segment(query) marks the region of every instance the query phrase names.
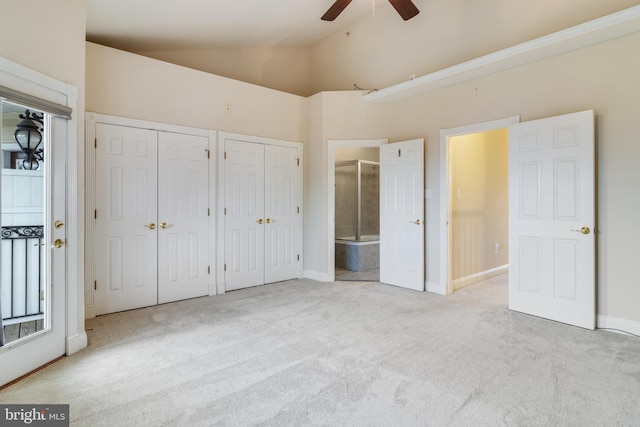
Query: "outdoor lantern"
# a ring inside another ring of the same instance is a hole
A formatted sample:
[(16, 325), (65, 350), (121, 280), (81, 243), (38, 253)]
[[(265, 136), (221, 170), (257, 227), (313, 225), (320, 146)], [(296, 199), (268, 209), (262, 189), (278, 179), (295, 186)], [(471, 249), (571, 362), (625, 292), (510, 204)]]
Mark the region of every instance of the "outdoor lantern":
[(22, 168), (30, 170), (36, 170), (39, 166), (39, 160), (43, 160), (40, 154), (43, 150), (37, 150), (42, 141), (41, 127), (34, 122), (43, 123), (43, 116), (36, 113), (32, 113), (27, 109), (24, 114), (18, 115), (22, 120), (18, 123), (17, 128), (14, 133), (14, 138), (27, 157), (22, 162)]

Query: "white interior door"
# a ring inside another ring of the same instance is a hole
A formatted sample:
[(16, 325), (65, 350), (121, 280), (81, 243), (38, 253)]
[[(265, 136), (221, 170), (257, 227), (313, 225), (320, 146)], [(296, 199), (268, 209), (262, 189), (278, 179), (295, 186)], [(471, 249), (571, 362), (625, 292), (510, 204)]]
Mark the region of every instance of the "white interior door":
[(509, 248), (509, 309), (591, 329), (595, 328), (595, 275), (594, 132), (593, 110), (512, 125), (509, 130)]
[(158, 304), (184, 299), (208, 295), (208, 272), (209, 268), (208, 231), (209, 227), (208, 178), (208, 139), (205, 137), (165, 132), (159, 132), (158, 138)]
[(265, 220), (264, 211), (264, 145), (255, 143), (231, 140), (226, 140), (224, 149), (226, 157), (225, 164), (225, 201), (224, 205), (225, 213), (224, 219), (225, 229), (225, 267), (225, 278), (226, 290), (232, 290), (265, 284), (264, 267)]
[[(0, 323), (8, 328), (0, 333), (7, 332), (17, 326), (26, 327), (36, 318), (42, 322), (42, 328), (33, 330), (24, 338), (4, 336), (4, 340), (0, 340), (0, 386), (12, 381), (65, 354), (66, 312), (66, 227), (66, 164), (67, 120), (46, 116), (44, 125), (43, 152), (44, 159), (29, 186), (15, 185), (8, 189), (0, 173), (2, 188), (1, 202), (4, 209), (9, 199), (14, 199), (13, 208), (22, 204), (29, 199), (39, 199), (37, 214), (33, 212), (2, 212), (2, 226), (3, 243), (0, 250), (2, 257), (1, 315), (6, 320)], [(42, 239), (22, 238), (32, 235), (41, 225)], [(34, 304), (40, 313), (31, 315), (23, 311)], [(30, 175), (30, 171), (9, 170), (24, 175)], [(22, 243), (21, 251), (11, 251), (11, 246), (17, 247)], [(18, 291), (23, 285), (26, 289), (21, 295)], [(30, 275), (26, 270), (35, 270), (35, 274)], [(33, 290), (29, 281), (37, 285)], [(0, 115), (2, 115), (2, 102), (0, 102)], [(43, 259), (34, 262), (40, 255)], [(7, 281), (7, 270), (11, 273)], [(53, 246), (58, 239), (60, 244)], [(20, 180), (23, 184), (29, 180)]]
[(293, 148), (267, 145), (265, 151), (265, 283), (282, 281), (298, 277), (298, 260), (299, 250), (297, 246), (298, 238), (297, 234), (299, 217), (298, 186), (298, 174), (297, 149)]
[(384, 145), (380, 149), (380, 282), (416, 290), (424, 291), (424, 207), (423, 198), (424, 192), (423, 139), (407, 141)]
[(96, 199), (95, 240), (96, 314), (110, 313), (157, 304), (157, 166), (157, 131), (104, 124), (96, 124)]

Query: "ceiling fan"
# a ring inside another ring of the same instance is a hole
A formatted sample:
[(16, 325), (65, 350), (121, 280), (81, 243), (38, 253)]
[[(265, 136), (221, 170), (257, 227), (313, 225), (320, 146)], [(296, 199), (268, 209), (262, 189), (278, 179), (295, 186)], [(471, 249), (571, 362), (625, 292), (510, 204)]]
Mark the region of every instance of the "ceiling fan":
[[(388, 0), (396, 10), (402, 18), (402, 19), (406, 21), (412, 18), (418, 14), (419, 10), (411, 0)], [(322, 20), (329, 21), (334, 21), (349, 4), (353, 0), (336, 0), (333, 5), (329, 8), (321, 18)]]

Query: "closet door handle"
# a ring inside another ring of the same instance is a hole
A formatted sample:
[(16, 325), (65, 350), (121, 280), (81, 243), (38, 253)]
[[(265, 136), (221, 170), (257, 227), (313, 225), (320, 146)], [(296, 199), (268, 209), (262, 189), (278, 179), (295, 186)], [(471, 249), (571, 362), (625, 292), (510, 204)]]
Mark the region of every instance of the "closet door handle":
[(162, 222), (160, 225), (161, 228), (164, 229), (174, 227), (174, 224), (167, 224), (166, 222)]
[(267, 224), (269, 224), (277, 221), (274, 219), (267, 218), (266, 221)]
[(264, 222), (262, 218), (261, 218), (257, 220), (258, 225), (259, 224), (263, 224), (263, 222)]
[(151, 230), (154, 230), (156, 227), (155, 223), (151, 222), (153, 223), (151, 223), (143, 225)]

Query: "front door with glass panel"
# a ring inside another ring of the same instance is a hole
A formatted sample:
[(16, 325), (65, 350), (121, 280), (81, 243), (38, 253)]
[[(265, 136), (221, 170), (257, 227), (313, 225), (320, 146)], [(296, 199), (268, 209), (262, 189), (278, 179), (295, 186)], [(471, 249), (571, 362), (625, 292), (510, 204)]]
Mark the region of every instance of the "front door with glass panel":
[(0, 249), (0, 308), (1, 312), (0, 333), (0, 385), (15, 379), (64, 354), (65, 346), (66, 225), (65, 166), (67, 122), (23, 105), (2, 101), (0, 109), (2, 120), (1, 144), (2, 148), (1, 205), (2, 238)]

